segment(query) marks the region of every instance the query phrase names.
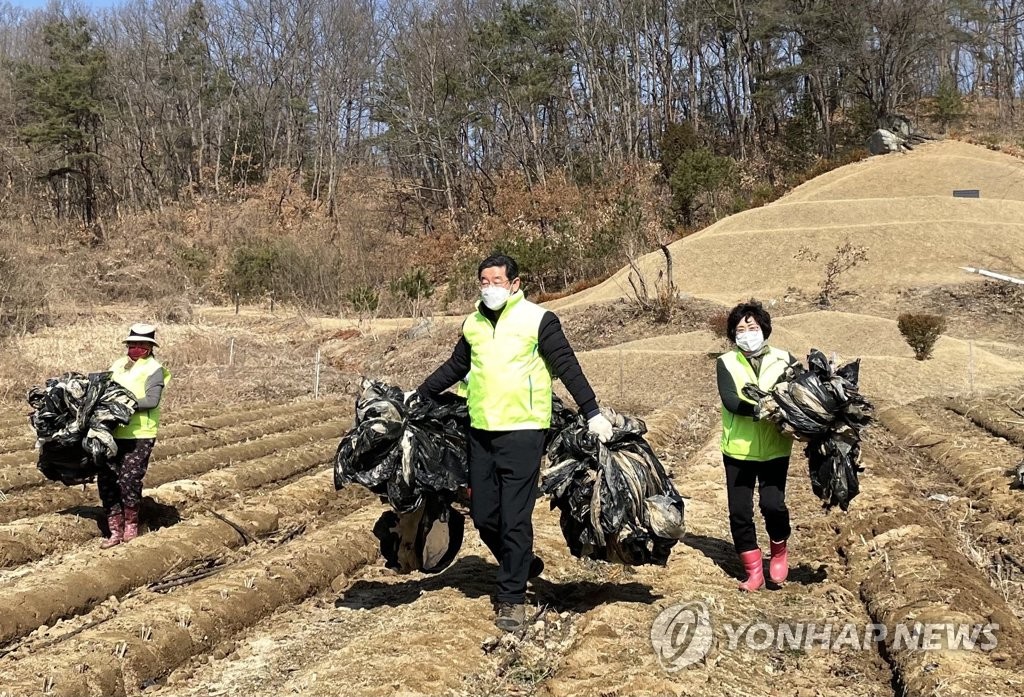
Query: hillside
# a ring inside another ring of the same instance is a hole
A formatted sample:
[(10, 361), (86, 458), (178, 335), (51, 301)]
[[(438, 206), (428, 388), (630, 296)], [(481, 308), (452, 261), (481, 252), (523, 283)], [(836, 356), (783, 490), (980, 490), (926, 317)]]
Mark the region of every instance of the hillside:
[[(814, 294), (826, 263), (836, 248), (847, 241), (866, 250), (868, 260), (842, 277), (842, 289), (867, 295), (892, 295), (909, 288), (967, 281), (962, 265), (1011, 272), (1024, 268), (1024, 161), (960, 142), (944, 141), (920, 146), (910, 153), (872, 158), (840, 168), (806, 183), (778, 201), (725, 219), (671, 245), (675, 284), (683, 293), (727, 303), (753, 296), (768, 300), (794, 292)], [(552, 303), (552, 308), (561, 309), (628, 296), (628, 269), (623, 269), (605, 282), (579, 294)], [(649, 280), (665, 267), (661, 253), (651, 253), (636, 261)], [(953, 198), (952, 189), (980, 189), (980, 199)], [(814, 263), (798, 258), (802, 247), (820, 255)]]

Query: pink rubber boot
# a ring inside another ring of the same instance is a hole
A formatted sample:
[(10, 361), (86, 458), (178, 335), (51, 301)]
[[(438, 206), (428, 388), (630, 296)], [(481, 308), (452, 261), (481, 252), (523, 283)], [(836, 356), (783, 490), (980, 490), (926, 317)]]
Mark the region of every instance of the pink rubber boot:
[(110, 536), (102, 541), (100, 545), (100, 549), (108, 549), (119, 544), (123, 541), (124, 524), (125, 520), (123, 512), (119, 509), (115, 512), (113, 511), (107, 514), (107, 522), (110, 532)]
[(740, 553), (740, 558), (744, 566), (747, 575), (747, 579), (739, 585), (739, 589), (745, 591), (755, 591), (761, 588), (765, 585), (762, 563), (762, 553), (760, 549), (756, 549)]
[(770, 541), (770, 550), (771, 556), (769, 564), (769, 577), (772, 582), (780, 585), (785, 582), (788, 576), (788, 554), (786, 541), (778, 542)]
[(124, 510), (124, 525), (123, 542), (127, 543), (138, 536), (139, 518), (139, 507), (126, 507)]

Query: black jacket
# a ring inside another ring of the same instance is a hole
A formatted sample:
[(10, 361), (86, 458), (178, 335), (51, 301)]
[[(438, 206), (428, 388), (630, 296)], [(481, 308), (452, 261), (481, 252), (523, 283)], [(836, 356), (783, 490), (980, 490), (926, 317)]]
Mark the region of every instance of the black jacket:
[[(576, 356), (564, 334), (559, 319), (549, 310), (542, 317), (538, 332), (538, 348), (551, 373), (563, 383), (583, 414), (589, 419), (599, 412), (596, 396), (584, 374)], [(456, 345), (450, 358), (428, 377), (416, 390), (421, 396), (434, 397), (453, 385), (469, 373), (471, 365), (471, 347), (463, 336)], [(493, 324), (497, 323), (501, 310), (493, 311), (481, 306), (481, 313)]]

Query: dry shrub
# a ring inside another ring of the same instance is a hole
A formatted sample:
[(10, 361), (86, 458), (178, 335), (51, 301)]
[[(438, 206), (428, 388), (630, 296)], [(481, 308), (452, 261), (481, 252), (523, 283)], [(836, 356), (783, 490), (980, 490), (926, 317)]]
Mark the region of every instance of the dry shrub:
[(533, 302), (540, 303), (548, 302), (572, 295), (597, 286), (610, 278), (616, 271), (609, 271), (601, 275), (581, 280), (562, 290), (548, 293), (538, 293), (532, 298)]
[(182, 324), (189, 322), (193, 315), (192, 307), (186, 299), (179, 297), (164, 297), (151, 304), (148, 315), (150, 322)]
[(708, 329), (719, 339), (727, 339), (728, 335), (728, 322), (729, 312), (722, 310), (710, 315), (707, 322)]
[[(825, 309), (829, 308), (837, 295), (841, 294), (839, 279), (844, 274), (866, 261), (868, 257), (866, 248), (853, 244), (849, 239), (842, 244), (837, 246), (832, 256), (824, 265), (822, 271), (822, 279), (819, 286), (818, 305)], [(820, 254), (812, 251), (807, 247), (801, 247), (796, 254), (797, 259), (810, 262), (818, 262)]]
[(49, 312), (47, 291), (42, 282), (43, 270), (34, 265), (30, 265), (26, 258), (12, 249), (0, 246), (0, 338), (21, 334), (35, 330), (46, 322)]
[[(519, 173), (509, 173), (496, 178), (496, 191), (490, 210), (474, 224), (467, 244), (459, 247), (448, 269), (464, 272), (495, 250), (508, 254), (519, 262), (524, 284), (533, 293), (546, 298), (592, 279), (602, 279), (623, 266), (631, 252), (653, 249), (666, 234), (661, 222), (661, 203), (655, 182), (656, 166), (643, 165), (624, 169), (613, 179), (582, 187), (559, 171), (550, 172), (544, 182), (528, 184)], [(476, 290), (460, 280), (458, 288), (449, 287), (448, 300), (463, 299), (472, 295)]]
[(946, 327), (946, 320), (944, 316), (921, 313), (904, 313), (898, 316), (898, 328), (908, 344), (914, 351), (916, 360), (925, 360), (931, 357), (935, 343)]
[[(266, 181), (215, 195), (207, 191), (190, 191), (182, 200), (149, 212), (127, 212), (105, 223), (105, 242), (91, 246), (76, 235), (57, 235), (68, 224), (51, 221), (17, 227), (19, 249), (31, 241), (49, 258), (39, 273), (54, 279), (51, 302), (65, 302), (69, 314), (77, 314), (83, 306), (117, 303), (149, 307), (160, 321), (188, 320), (187, 304), (232, 304), (236, 293), (245, 300), (266, 303), (269, 298), (329, 316), (341, 312), (376, 316), (430, 314), (453, 303), (459, 309), (476, 295), (475, 269), (481, 258), (501, 248), (520, 260), (526, 289), (532, 294), (558, 293), (598, 282), (623, 266), (626, 256), (653, 248), (663, 235), (658, 188), (651, 167), (640, 165), (615, 174), (615, 178), (581, 186), (559, 171), (550, 171), (543, 183), (526, 182), (518, 172), (495, 175), (495, 186), (467, 203), (458, 213), (422, 211), (399, 226), (398, 196), (405, 190), (373, 171), (354, 169), (339, 176), (332, 205), (312, 197), (300, 175), (288, 170), (267, 173)], [(418, 268), (432, 286), (447, 285), (443, 292), (406, 292), (402, 278)]]
[(631, 270), (627, 278), (631, 288), (632, 293), (628, 295), (629, 299), (639, 313), (650, 313), (655, 323), (666, 324), (670, 322), (678, 300), (678, 296), (673, 280), (673, 262), (670, 249), (664, 243), (660, 247), (665, 260), (665, 271), (659, 271), (653, 282), (653, 296), (650, 290), (648, 280), (643, 272), (632, 258), (628, 259)]

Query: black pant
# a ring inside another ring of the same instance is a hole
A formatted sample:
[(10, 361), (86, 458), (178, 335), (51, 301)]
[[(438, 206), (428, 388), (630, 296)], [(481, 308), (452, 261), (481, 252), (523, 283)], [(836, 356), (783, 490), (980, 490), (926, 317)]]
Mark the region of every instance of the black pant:
[(469, 478), (471, 490), (471, 516), (482, 539), (499, 563), (496, 599), (499, 603), (524, 603), (530, 563), (533, 558), (533, 538), (532, 515), (535, 503), (545, 434), (544, 430), (502, 431), (486, 431), (470, 428), (469, 449)]
[(753, 517), (753, 496), (756, 482), (759, 492), (759, 506), (765, 521), (765, 526), (770, 540), (777, 542), (785, 541), (791, 534), (789, 512), (785, 503), (785, 489), (790, 457), (784, 457), (766, 461), (752, 461), (738, 460), (723, 454), (726, 476), (730, 526), (736, 550), (740, 553), (758, 549)]

